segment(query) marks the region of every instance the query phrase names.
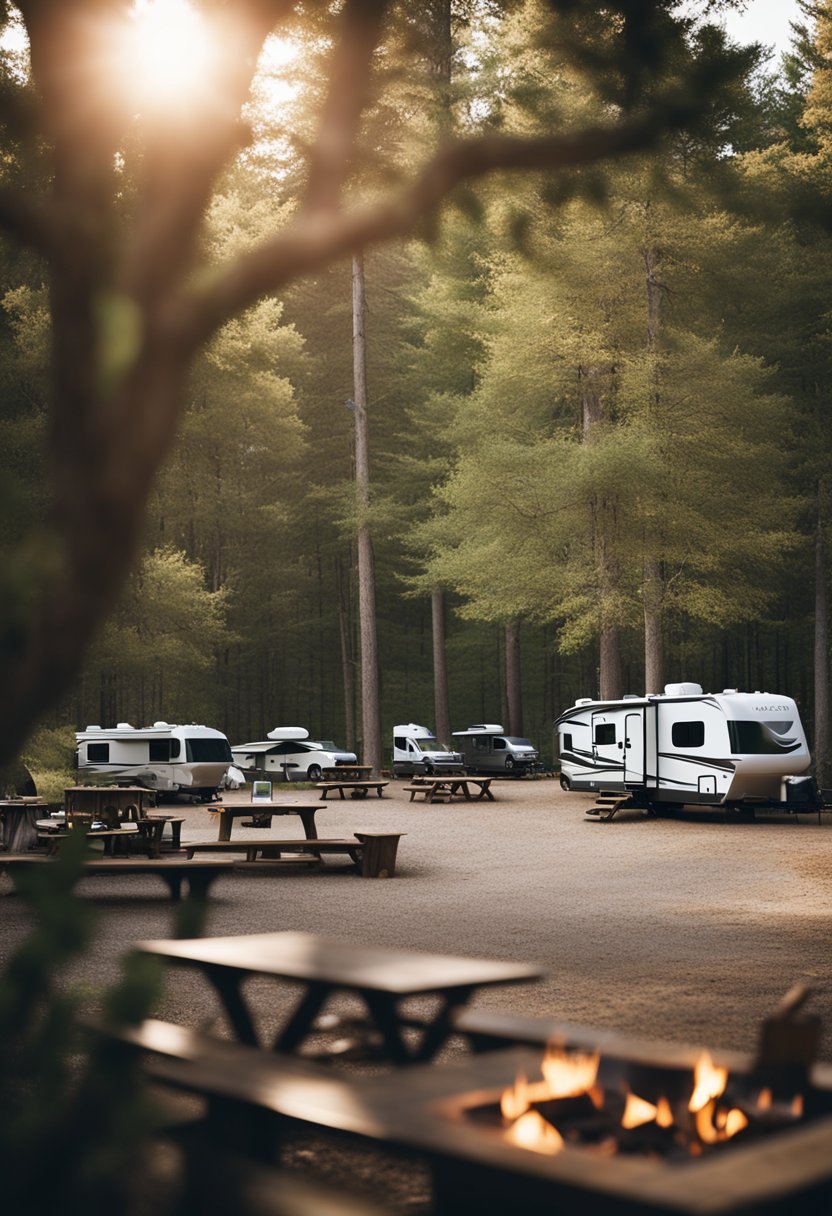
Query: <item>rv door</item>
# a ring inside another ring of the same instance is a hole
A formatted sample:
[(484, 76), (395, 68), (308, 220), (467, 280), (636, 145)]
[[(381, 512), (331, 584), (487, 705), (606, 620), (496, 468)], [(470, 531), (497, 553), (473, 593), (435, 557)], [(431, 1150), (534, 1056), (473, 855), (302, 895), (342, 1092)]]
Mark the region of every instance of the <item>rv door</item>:
[(595, 775), (599, 784), (619, 783), (623, 782), (624, 762), (624, 722), (621, 715), (611, 711), (592, 714), (592, 743)]
[(629, 712), (625, 715), (624, 737), (624, 780), (628, 785), (644, 783), (644, 726), (643, 711)]

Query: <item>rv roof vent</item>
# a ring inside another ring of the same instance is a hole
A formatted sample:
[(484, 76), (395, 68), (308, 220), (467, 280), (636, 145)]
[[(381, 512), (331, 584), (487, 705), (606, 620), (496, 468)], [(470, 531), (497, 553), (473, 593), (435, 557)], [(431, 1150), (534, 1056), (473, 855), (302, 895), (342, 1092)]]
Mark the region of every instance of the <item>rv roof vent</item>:
[(626, 700), (629, 699), (643, 699), (637, 694), (623, 694), (622, 699)]
[(735, 688), (727, 688), (723, 690), (723, 695), (727, 695), (736, 694), (739, 690)]
[(664, 691), (666, 696), (678, 696), (703, 695), (703, 689), (698, 683), (688, 682), (680, 682), (678, 683), (666, 684)]
[(157, 721), (153, 723), (153, 729), (158, 729), (167, 728), (169, 724), (165, 721)]
[(593, 698), (585, 697), (576, 699), (575, 704), (577, 706), (581, 706), (593, 703)]
[(127, 729), (132, 730), (134, 729), (130, 723), (126, 722), (118, 722), (116, 729)]
[(100, 725), (89, 725), (86, 727), (86, 731), (99, 731), (102, 729)]

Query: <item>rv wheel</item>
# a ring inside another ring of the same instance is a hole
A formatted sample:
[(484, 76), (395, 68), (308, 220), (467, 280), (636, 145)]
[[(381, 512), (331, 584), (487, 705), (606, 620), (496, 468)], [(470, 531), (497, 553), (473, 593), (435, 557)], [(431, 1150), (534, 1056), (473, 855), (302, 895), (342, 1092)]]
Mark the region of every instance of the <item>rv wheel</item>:
[(322, 770), (320, 766), (316, 764), (312, 764), (307, 770), (307, 780), (311, 782), (317, 782), (321, 780), (322, 774)]
[(427, 776), (434, 776), (434, 768), (432, 764), (426, 763), (424, 766), (424, 774)]
[(561, 774), (560, 777), (560, 785), (563, 790), (568, 791), (571, 789), (571, 782), (568, 776)]
[(505, 768), (508, 772), (514, 770), (515, 766), (515, 761), (513, 756), (509, 755), (505, 759)]

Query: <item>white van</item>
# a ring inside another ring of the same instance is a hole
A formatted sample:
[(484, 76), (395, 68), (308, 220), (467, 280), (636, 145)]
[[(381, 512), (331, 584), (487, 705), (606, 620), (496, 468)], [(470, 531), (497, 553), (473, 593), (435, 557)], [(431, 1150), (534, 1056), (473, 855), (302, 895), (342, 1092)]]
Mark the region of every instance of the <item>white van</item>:
[(320, 742), (309, 740), (307, 729), (296, 727), (277, 727), (268, 733), (266, 740), (236, 745), (231, 749), (235, 765), (251, 777), (314, 782), (320, 781), (323, 771), (346, 764), (354, 764), (358, 761), (355, 753), (337, 749), (331, 741)]
[(500, 724), (479, 724), (462, 731), (453, 732), (454, 736), (463, 740), (465, 770), (472, 773), (505, 773), (509, 775), (519, 775), (535, 769), (539, 762), (539, 753), (529, 739), (507, 735)]
[(461, 768), (463, 764), (462, 754), (442, 747), (437, 741), (435, 736), (427, 727), (413, 723), (395, 726), (393, 730), (393, 755), (392, 770), (394, 777), (422, 774), (430, 775)]
[(124, 721), (112, 729), (93, 725), (76, 734), (79, 781), (103, 784), (137, 784), (164, 794), (186, 793), (207, 801), (213, 798), (222, 782), (232, 761), (231, 750), (226, 736), (218, 730), (195, 724), (186, 726), (157, 721), (152, 727), (136, 728)]

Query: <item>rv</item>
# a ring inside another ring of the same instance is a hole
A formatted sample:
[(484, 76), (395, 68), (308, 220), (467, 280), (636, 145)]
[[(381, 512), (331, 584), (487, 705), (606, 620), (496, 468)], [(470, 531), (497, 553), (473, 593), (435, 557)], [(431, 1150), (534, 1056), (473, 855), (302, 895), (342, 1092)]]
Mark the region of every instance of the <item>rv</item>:
[(432, 732), (427, 727), (412, 723), (395, 726), (393, 730), (393, 755), (392, 770), (394, 777), (422, 774), (430, 775), (462, 768), (463, 760), (461, 753), (455, 752), (441, 746)]
[(293, 727), (278, 727), (268, 733), (266, 740), (237, 745), (231, 749), (235, 765), (252, 777), (316, 782), (320, 781), (323, 770), (358, 762), (355, 753), (338, 749), (334, 743), (309, 740), (309, 733), (305, 728)]
[(602, 702), (583, 697), (557, 719), (562, 785), (565, 789), (628, 792), (639, 805), (656, 808), (670, 803), (735, 806), (758, 804), (817, 807), (818, 795), (814, 780), (804, 775), (812, 762), (795, 701), (786, 695), (728, 689), (718, 694), (705, 694), (699, 684), (686, 682), (665, 685), (664, 693)]
[(78, 775), (80, 781), (107, 784), (135, 784), (157, 791), (160, 795), (182, 793), (197, 796), (204, 801), (213, 799), (232, 761), (231, 750), (226, 736), (217, 730), (200, 725), (176, 725), (160, 721), (147, 728), (135, 728), (124, 721), (113, 728), (90, 726), (76, 734)]
[(500, 724), (479, 724), (462, 731), (453, 732), (454, 736), (463, 739), (464, 765), (467, 771), (473, 773), (506, 773), (510, 775), (521, 775), (536, 768), (539, 761), (539, 753), (529, 739), (507, 735)]

